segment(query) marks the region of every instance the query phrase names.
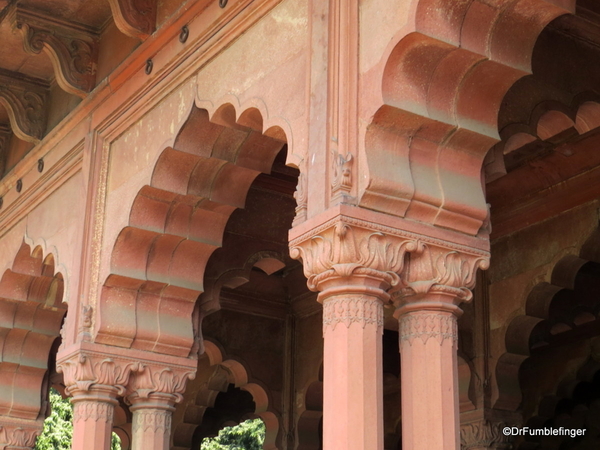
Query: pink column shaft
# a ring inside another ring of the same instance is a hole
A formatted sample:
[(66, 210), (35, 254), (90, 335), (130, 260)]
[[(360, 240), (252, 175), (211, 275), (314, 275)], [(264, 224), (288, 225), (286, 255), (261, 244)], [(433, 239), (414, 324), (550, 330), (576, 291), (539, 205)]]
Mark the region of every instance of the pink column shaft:
[(130, 409), (133, 413), (133, 423), (132, 427), (133, 437), (132, 450), (169, 450), (170, 444), (172, 414), (176, 398), (173, 394), (152, 393), (148, 398), (143, 398), (136, 396), (129, 397), (132, 404)]
[(381, 299), (373, 296), (351, 293), (327, 297), (323, 302), (324, 310), (324, 406), (323, 445), (325, 450), (383, 450), (383, 403), (382, 380), (382, 327), (383, 308)]
[(94, 385), (89, 391), (79, 391), (73, 392), (72, 402), (74, 406), (73, 419), (73, 433), (72, 450), (110, 450), (113, 422), (114, 408), (118, 403), (116, 399), (117, 393), (117, 389), (111, 386)]
[(459, 431), (458, 375), (457, 362), (457, 316), (450, 311), (416, 310), (400, 315), (401, 390), (402, 400), (402, 445), (404, 450), (455, 450), (460, 448)]

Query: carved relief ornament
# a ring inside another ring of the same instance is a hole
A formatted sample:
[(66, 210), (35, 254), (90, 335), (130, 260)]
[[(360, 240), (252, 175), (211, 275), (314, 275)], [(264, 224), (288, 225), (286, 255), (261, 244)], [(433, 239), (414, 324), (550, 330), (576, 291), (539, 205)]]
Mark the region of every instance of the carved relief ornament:
[(0, 102), (6, 107), (13, 131), (18, 138), (29, 142), (36, 143), (40, 141), (45, 130), (46, 124), (46, 89), (42, 85), (26, 79), (6, 71), (0, 71)]
[(97, 56), (97, 37), (89, 31), (71, 24), (51, 20), (27, 10), (15, 9), (12, 19), (13, 29), (22, 31), (24, 51), (32, 55), (37, 55), (43, 51), (47, 53), (54, 67), (56, 79), (61, 88), (67, 92), (83, 97), (95, 87)]
[(345, 221), (337, 221), (329, 226), (324, 226), (311, 236), (294, 239), (290, 244), (290, 254), (292, 258), (302, 260), (304, 268), (304, 273), (308, 280), (308, 287), (315, 291), (320, 290), (323, 282), (333, 277), (349, 277), (353, 275), (363, 275), (379, 278), (390, 287), (397, 286), (400, 281), (399, 274), (403, 269), (406, 253), (416, 249), (417, 242), (410, 238), (395, 236)]
[(43, 430), (43, 422), (35, 422), (27, 423), (24, 421), (12, 423), (3, 418), (3, 422), (0, 426), (0, 448), (33, 448), (36, 440)]
[(57, 371), (63, 374), (66, 394), (72, 394), (76, 391), (89, 391), (94, 385), (111, 386), (116, 388), (119, 395), (123, 395), (132, 373), (140, 370), (140, 363), (138, 362), (112, 358), (105, 355), (86, 353), (79, 353), (66, 360), (59, 361), (57, 365)]
[(475, 286), (477, 269), (486, 270), (489, 266), (489, 253), (472, 249), (466, 249), (450, 248), (442, 243), (429, 243), (420, 241), (412, 253), (406, 265), (406, 269), (402, 275), (402, 287), (399, 298), (410, 302), (410, 297), (428, 293), (443, 293), (455, 299), (456, 302), (469, 301), (472, 297), (471, 289)]
[(399, 299), (406, 300), (411, 296), (433, 292), (442, 292), (456, 297), (458, 301), (469, 300), (473, 294), (469, 291), (475, 285), (475, 276), (477, 269), (487, 269), (489, 265), (489, 252), (460, 245), (351, 218), (344, 218), (333, 220), (290, 242), (290, 253), (292, 258), (302, 260), (310, 290), (322, 290), (318, 287), (328, 278), (364, 274), (380, 278), (388, 284), (388, 288), (399, 291)]
[(174, 396), (175, 402), (181, 402), (183, 394), (185, 390), (187, 381), (195, 378), (196, 370), (189, 367), (157, 367), (146, 364), (141, 364), (138, 371), (132, 377), (129, 385), (127, 391), (130, 395), (135, 394), (137, 398), (148, 398), (153, 394), (169, 394)]

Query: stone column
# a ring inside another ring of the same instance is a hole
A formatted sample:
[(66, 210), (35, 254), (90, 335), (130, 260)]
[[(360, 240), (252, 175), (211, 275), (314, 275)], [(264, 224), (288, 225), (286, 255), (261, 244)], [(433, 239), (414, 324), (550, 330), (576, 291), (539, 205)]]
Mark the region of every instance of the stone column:
[(182, 394), (185, 389), (187, 380), (194, 377), (195, 371), (189, 367), (173, 367), (142, 365), (141, 370), (134, 374), (128, 387), (128, 395), (126, 399), (130, 405), (130, 410), (133, 414), (132, 437), (132, 450), (169, 450), (170, 444), (172, 414), (175, 409), (175, 404), (182, 400)]
[(72, 395), (73, 411), (73, 439), (72, 450), (85, 449), (110, 449), (113, 423), (114, 409), (117, 404), (118, 388), (111, 386), (95, 384), (88, 389), (81, 389), (74, 387), (68, 392)]
[(458, 335), (457, 320), (462, 312), (458, 306), (459, 302), (471, 300), (472, 295), (469, 289), (474, 286), (475, 273), (478, 268), (487, 268), (489, 258), (487, 253), (449, 243), (419, 243), (419, 248), (413, 252), (402, 276), (402, 288), (397, 297), (395, 314), (399, 321), (401, 366), (402, 422), (403, 448), (411, 449), (424, 448), (435, 450), (454, 450), (460, 448), (458, 387), (457, 346)]
[(132, 371), (138, 370), (138, 364), (124, 359), (91, 352), (82, 352), (78, 351), (59, 361), (56, 369), (63, 374), (67, 394), (71, 395), (74, 407), (73, 426), (73, 450), (110, 450), (114, 411), (114, 407), (118, 404), (117, 397), (123, 394)]
[(398, 284), (405, 251), (415, 243), (401, 237), (389, 235), (369, 228), (369, 223), (339, 217), (293, 239), (290, 243), (292, 258), (302, 258), (309, 289), (320, 291), (319, 300), (323, 305), (324, 363), (324, 403), (323, 446), (324, 450), (383, 450), (382, 336), (383, 326), (383, 305), (389, 301), (388, 289)]
[(25, 420), (4, 416), (0, 417), (0, 450), (30, 450), (34, 448), (37, 438), (43, 429), (43, 421)]

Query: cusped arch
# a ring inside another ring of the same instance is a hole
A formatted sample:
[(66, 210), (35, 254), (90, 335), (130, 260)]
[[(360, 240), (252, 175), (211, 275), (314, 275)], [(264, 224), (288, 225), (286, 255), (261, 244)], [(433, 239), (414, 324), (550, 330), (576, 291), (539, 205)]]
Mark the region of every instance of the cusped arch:
[(279, 431), (279, 420), (276, 414), (270, 410), (270, 396), (268, 392), (260, 383), (253, 379), (244, 365), (238, 360), (225, 354), (221, 346), (214, 341), (207, 339), (204, 344), (206, 349), (199, 361), (200, 366), (198, 382), (202, 384), (197, 391), (193, 403), (188, 403), (183, 416), (183, 421), (174, 428), (174, 445), (178, 448), (191, 448), (195, 432), (201, 424), (205, 413), (208, 408), (213, 408), (219, 394), (227, 392), (230, 385), (249, 393), (255, 406), (253, 411), (243, 419), (259, 418), (264, 422), (266, 431), (263, 449), (268, 450), (276, 449), (276, 442)]
[(39, 430), (33, 434), (41, 432), (47, 408), (47, 391), (49, 387), (49, 364), (53, 352), (56, 352), (61, 329), (67, 308), (63, 302), (64, 284), (62, 275), (55, 272), (55, 263), (53, 254), (45, 255), (41, 247), (32, 248), (23, 242), (14, 259), (12, 267), (4, 272), (0, 280), (0, 414), (3, 424), (10, 424), (12, 420)]
[(111, 269), (102, 289), (97, 330), (95, 342), (187, 357), (193, 351), (195, 338), (192, 318), (195, 302), (204, 290), (204, 270), (213, 251), (221, 246), (224, 230), (231, 214), (238, 208), (243, 208), (251, 184), (260, 173), (269, 173), (275, 158), (286, 143), (281, 128), (271, 127), (264, 131), (262, 116), (257, 108), (237, 112), (233, 105), (225, 103), (211, 113), (194, 106), (171, 146), (163, 150), (157, 161), (149, 184), (140, 189), (130, 210), (129, 225), (121, 230), (114, 245), (111, 258)]
[(542, 282), (533, 287), (526, 300), (525, 313), (512, 319), (505, 333), (505, 352), (499, 359), (496, 366), (496, 374), (498, 394), (494, 407), (502, 410), (516, 411), (521, 404), (522, 396), (519, 376), (522, 365), (536, 349), (544, 348), (560, 337), (562, 333), (576, 332), (578, 328), (600, 320), (600, 300), (594, 295), (585, 294), (593, 286), (600, 286), (600, 256), (597, 252), (599, 235), (596, 231), (584, 244), (579, 255), (568, 255), (559, 260), (553, 268), (550, 282)]
[[(360, 188), (359, 203), (363, 206), (398, 216), (417, 220), (472, 235), (486, 231), (487, 206), (481, 186), (481, 170), (487, 154), (503, 138), (501, 134), (507, 101), (507, 96), (520, 81), (533, 72), (532, 64), (535, 47), (542, 32), (556, 19), (574, 12), (575, 0), (524, 0), (496, 2), (493, 6), (479, 2), (450, 2), (439, 0), (419, 0), (414, 9), (414, 30), (397, 42), (387, 57), (381, 80), (383, 104), (374, 115), (365, 135), (365, 151), (370, 179)], [(556, 113), (549, 113), (539, 130), (545, 139), (564, 129), (567, 121), (549, 117)], [(501, 176), (504, 171), (502, 153), (487, 158), (492, 177)], [(539, 99), (555, 98), (557, 89), (549, 88), (539, 93)], [(531, 137), (521, 135), (523, 144), (532, 141)], [(518, 104), (520, 100), (510, 97), (508, 103)], [(537, 133), (520, 130), (532, 136)]]

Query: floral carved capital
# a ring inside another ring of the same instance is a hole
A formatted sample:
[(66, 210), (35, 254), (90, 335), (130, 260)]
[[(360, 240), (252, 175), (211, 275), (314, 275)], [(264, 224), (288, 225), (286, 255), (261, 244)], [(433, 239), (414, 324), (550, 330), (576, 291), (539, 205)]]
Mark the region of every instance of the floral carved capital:
[(403, 268), (406, 252), (416, 249), (416, 241), (344, 222), (338, 221), (306, 239), (296, 239), (290, 243), (290, 254), (292, 258), (302, 260), (305, 274), (308, 280), (308, 287), (312, 290), (319, 290), (323, 282), (333, 277), (349, 277), (353, 275), (365, 275), (380, 279), (387, 284), (388, 288), (398, 285), (400, 280), (399, 275)]
[(71, 394), (75, 391), (88, 391), (95, 385), (110, 386), (115, 387), (121, 396), (124, 392), (132, 373), (140, 370), (140, 363), (136, 362), (108, 357), (105, 355), (98, 355), (90, 353), (79, 353), (66, 360), (60, 361), (57, 365), (57, 371), (63, 373), (64, 381), (67, 393)]
[(71, 24), (51, 20), (30, 11), (18, 8), (13, 12), (12, 21), (13, 29), (20, 31), (23, 37), (23, 47), (26, 52), (33, 55), (40, 54), (43, 50), (47, 53), (54, 66), (57, 83), (67, 92), (83, 97), (95, 87), (98, 39), (93, 33)]
[(401, 280), (402, 287), (399, 297), (406, 300), (413, 296), (431, 293), (443, 293), (455, 298), (458, 302), (471, 300), (472, 296), (471, 288), (475, 286), (476, 273), (478, 269), (486, 270), (489, 266), (489, 253), (477, 251), (470, 252), (453, 248), (449, 248), (443, 245), (419, 242), (416, 246), (416, 250), (411, 253)]
[(180, 402), (186, 387), (187, 381), (195, 378), (196, 371), (192, 370), (188, 367), (171, 367), (157, 366), (142, 364), (139, 370), (133, 375), (127, 391), (130, 396), (134, 393), (137, 398), (148, 398), (153, 394), (168, 394), (173, 395), (176, 402)]

